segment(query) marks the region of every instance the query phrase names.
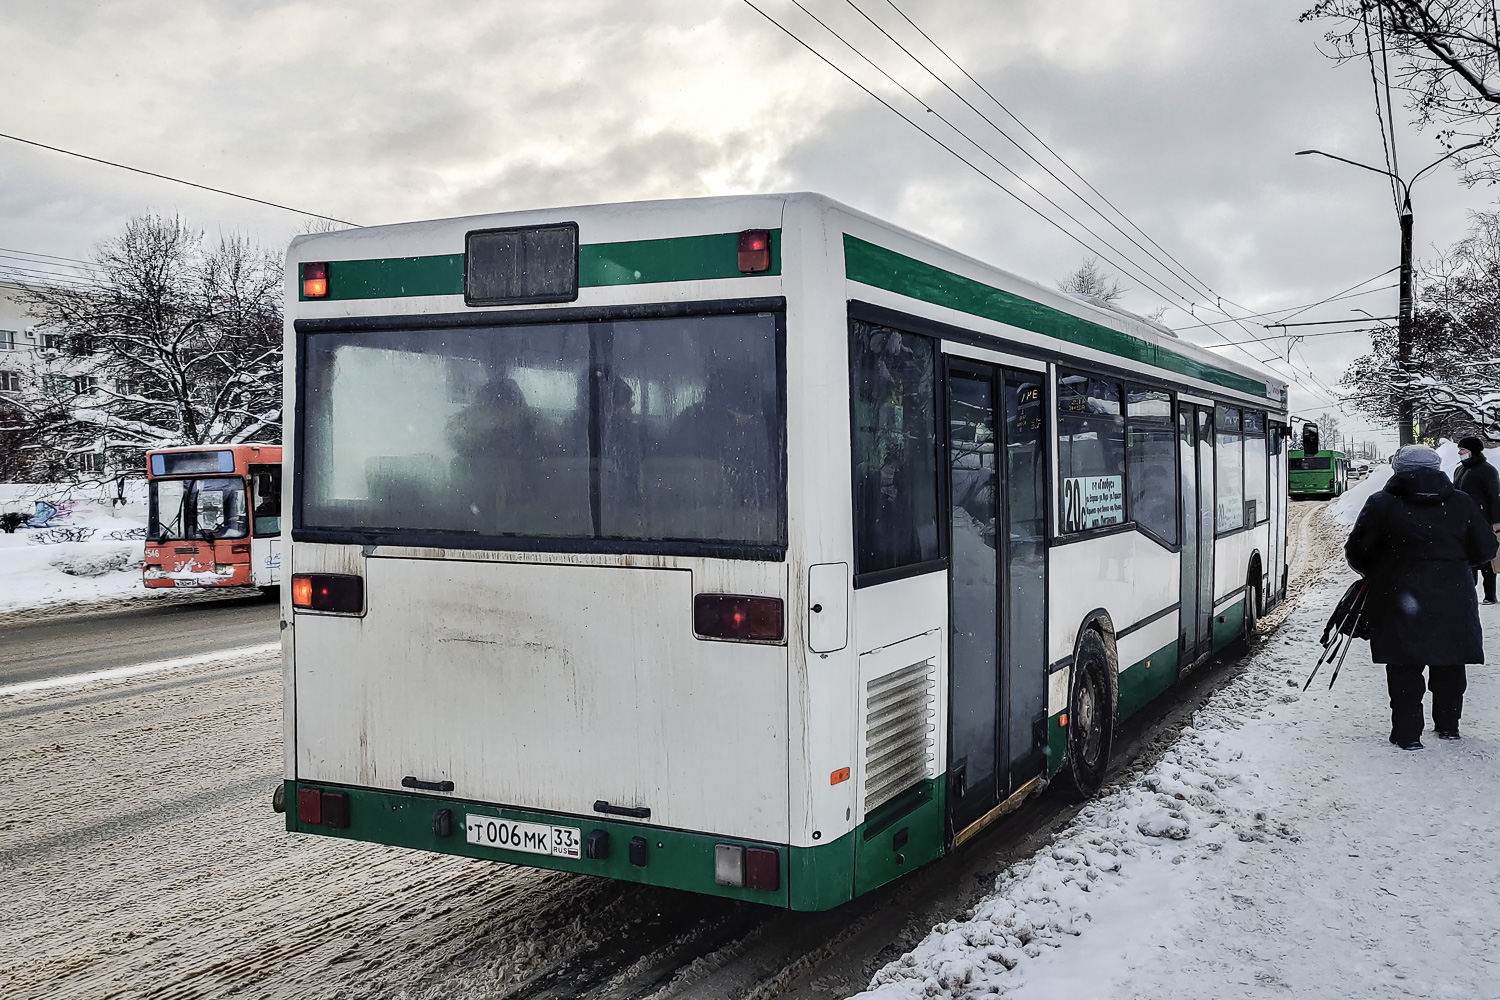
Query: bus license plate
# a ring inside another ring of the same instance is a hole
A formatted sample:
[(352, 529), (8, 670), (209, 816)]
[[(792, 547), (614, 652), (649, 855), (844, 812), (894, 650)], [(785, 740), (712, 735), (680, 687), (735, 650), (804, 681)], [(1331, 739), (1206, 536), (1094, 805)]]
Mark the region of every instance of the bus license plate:
[(471, 844), (528, 853), (577, 859), (581, 857), (581, 837), (579, 828), (553, 826), (508, 820), (500, 817), (466, 814), (466, 840)]

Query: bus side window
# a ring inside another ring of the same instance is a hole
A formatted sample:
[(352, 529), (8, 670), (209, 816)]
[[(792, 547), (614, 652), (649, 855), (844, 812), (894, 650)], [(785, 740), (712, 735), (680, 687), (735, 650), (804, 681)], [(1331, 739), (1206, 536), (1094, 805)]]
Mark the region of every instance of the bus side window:
[(258, 537), (275, 536), (281, 534), (281, 468), (274, 465), (254, 465), (249, 469), (253, 487), (253, 506), (254, 535)]
[(1082, 373), (1059, 371), (1057, 401), (1058, 464), (1060, 485), (1058, 533), (1069, 534), (1122, 523), (1125, 519), (1125, 426), (1120, 383)]
[(1129, 496), (1126, 516), (1140, 527), (1168, 545), (1175, 545), (1178, 539), (1177, 430), (1172, 420), (1171, 396), (1166, 392), (1135, 386), (1127, 386), (1127, 480)]
[(928, 338), (856, 321), (850, 330), (851, 394), (853, 403), (856, 575), (928, 563), (939, 558), (936, 395), (934, 343)]

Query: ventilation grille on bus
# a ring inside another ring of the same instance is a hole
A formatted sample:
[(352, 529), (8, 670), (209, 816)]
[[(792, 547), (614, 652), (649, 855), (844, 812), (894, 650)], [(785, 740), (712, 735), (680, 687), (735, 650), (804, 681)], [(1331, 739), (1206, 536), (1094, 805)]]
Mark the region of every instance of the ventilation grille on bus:
[(923, 779), (933, 776), (936, 763), (935, 662), (929, 658), (871, 680), (867, 685), (864, 784), (864, 811), (866, 815)]

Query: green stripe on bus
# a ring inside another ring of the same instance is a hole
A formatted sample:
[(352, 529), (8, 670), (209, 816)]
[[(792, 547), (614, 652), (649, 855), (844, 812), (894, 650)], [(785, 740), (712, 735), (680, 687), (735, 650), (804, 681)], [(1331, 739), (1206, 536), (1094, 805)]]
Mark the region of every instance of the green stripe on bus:
[(464, 277), (464, 254), (360, 260), (328, 261), (328, 300), (341, 300), (462, 294)]
[[(748, 277), (738, 270), (738, 232), (699, 236), (585, 245), (579, 247), (579, 287), (589, 287)], [(780, 241), (781, 231), (770, 230), (770, 269), (759, 274), (777, 275), (781, 274)]]
[[(732, 233), (583, 245), (579, 247), (579, 284), (581, 288), (774, 275), (781, 274), (781, 230), (770, 230), (770, 270), (749, 276), (738, 270), (738, 233)], [(464, 294), (465, 255), (461, 254), (338, 261), (329, 261), (329, 293), (323, 301)]]
[(1239, 391), (1265, 397), (1267, 384), (1199, 361), (1129, 335), (845, 234), (845, 276), (850, 280), (1029, 331)]
[(1118, 676), (1118, 718), (1122, 721), (1130, 717), (1169, 688), (1176, 679), (1178, 663), (1178, 641), (1174, 638), (1172, 642), (1120, 672)]

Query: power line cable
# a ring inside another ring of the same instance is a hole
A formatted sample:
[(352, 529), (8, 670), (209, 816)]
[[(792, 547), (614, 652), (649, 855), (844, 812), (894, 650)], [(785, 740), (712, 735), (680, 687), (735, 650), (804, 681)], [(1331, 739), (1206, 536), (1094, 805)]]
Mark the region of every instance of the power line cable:
[(1076, 169), (949, 54), (943, 47), (925, 31), (892, 0), (886, 0), (887, 4), (953, 66), (981, 91), (991, 102), (1013, 121), (1096, 196), (1153, 246), (1186, 273), (1192, 274), (1181, 262), (1146, 232)]
[(266, 206), (353, 227), (357, 224), (318, 213), (300, 209), (274, 202), (136, 167), (84, 154), (9, 134), (0, 133), (1, 138), (112, 167)]
[[(785, 34), (878, 102), (910, 124), (960, 161), (1049, 224), (1091, 252), (1101, 257), (1118, 268), (1125, 270), (1123, 266), (1106, 254), (1102, 254), (1026, 200), (1021, 198), (1003, 183), (985, 171), (940, 138), (920, 125), (916, 121), (866, 86), (760, 7), (751, 0), (743, 0), (746, 5)], [(952, 129), (993, 159), (986, 151), (945, 118), (930, 108), (906, 88), (893, 79), (877, 66), (875, 68), (889, 79), (912, 99), (941, 120)], [(1209, 331), (1240, 351), (1254, 363), (1261, 366), (1280, 363), (1280, 359), (1260, 359), (1216, 330)], [(791, 0), (802, 11), (822, 26), (867, 62), (872, 62), (796, 0)], [(1292, 373), (1288, 378), (1313, 395), (1323, 394), (1305, 384)], [(1193, 305), (1191, 301), (1178, 294), (1167, 291), (1166, 298), (1174, 297)], [(1156, 290), (1162, 290), (1160, 283), (1151, 278), (1148, 283), (1156, 285)], [(1220, 307), (1217, 311), (1230, 318), (1234, 318)]]
[(1388, 143), (1385, 117), (1381, 105), (1380, 87), (1378, 82), (1367, 10), (1361, 9), (1361, 22), (1366, 43), (1366, 55), (1369, 68), (1378, 126), (1381, 135), (1383, 155), (1388, 174), (1387, 178), (1396, 211), (1399, 215), (1401, 208), (1397, 183), (1395, 178), (1397, 174), (1393, 166), (1394, 152), (1392, 148), (1394, 144), (1394, 133), (1392, 132)]
[[(1069, 212), (989, 151), (943, 114), (932, 107), (829, 25), (806, 7), (800, 0), (790, 0), (795, 6), (891, 83), (937, 118), (982, 154), (1023, 185), (1034, 192), (1049, 205), (1119, 257), (1129, 261), (1129, 267), (1134, 269), (1133, 279), (1155, 284), (1154, 290), (1165, 294), (1168, 299), (1175, 297), (1184, 301), (1189, 301), (1178, 293), (1173, 292), (1142, 267)], [(1128, 270), (1117, 259), (1105, 257), (1117, 268)], [(1049, 223), (1062, 230), (1059, 224), (1049, 219)], [(1090, 248), (1090, 252), (1099, 253), (1096, 249)]]
[(98, 264), (94, 262), (31, 251), (26, 251), (13, 248), (0, 247), (0, 251), (34, 257), (43, 258), (96, 268)]
[[(848, 5), (942, 86), (978, 116), (995, 131), (1091, 211), (1127, 239), (1174, 278), (1185, 282), (1191, 290), (1193, 282), (1190, 278), (1185, 278), (1133, 236), (1122, 228), (1013, 137), (1002, 127), (959, 92), (852, 0), (844, 0)], [(1013, 173), (1029, 188), (1046, 198), (1033, 184)], [(1048, 202), (1058, 208), (1055, 202)]]
[[(835, 71), (937, 144), (965, 165), (1005, 193), (1044, 222), (1052, 226), (1089, 252), (1102, 258), (1122, 271), (1126, 269), (1113, 258), (1092, 246), (1054, 220), (961, 153), (868, 87), (750, 0), (742, 0), (745, 4)], [(1166, 292), (1166, 298), (1183, 298)], [(914, 98), (925, 108), (926, 103)], [(943, 117), (934, 112), (935, 117)]]
[[(936, 49), (941, 53), (948, 62), (954, 66), (977, 87), (998, 107), (1009, 117), (1019, 125), (1033, 138), (1067, 169), (1069, 172), (1078, 177), (1081, 182), (1097, 195), (1112, 209), (1124, 219), (1128, 223), (1145, 237), (1151, 243), (1159, 249), (1180, 268), (1185, 273), (1199, 286), (1209, 295), (1219, 302), (1220, 306), (1215, 310), (1226, 316), (1230, 322), (1233, 322), (1248, 334), (1253, 335), (1249, 329), (1239, 319), (1234, 317), (1222, 308), (1222, 302), (1224, 301), (1220, 295), (1216, 292), (1205, 282), (1192, 273), (1189, 269), (1174, 257), (1146, 233), (1141, 228), (1106, 197), (1104, 196), (1090, 183), (1058, 153), (1048, 145), (1033, 131), (1012, 112), (981, 84), (950, 55), (929, 35), (924, 31), (894, 3), (894, 0), (887, 0), (887, 3), (915, 30)], [(1254, 362), (1260, 365), (1267, 365), (1273, 363), (1274, 360), (1279, 362), (1279, 359), (1261, 359), (1256, 357), (1243, 347), (1240, 347), (1232, 341), (1215, 330), (1210, 329), (1211, 332), (1226, 342), (1226, 345), (1235, 346)], [(1095, 206), (1089, 203), (1074, 191), (1075, 197), (1079, 197), (1081, 201), (1084, 201), (1094, 211), (1113, 225), (1115, 224)], [(1301, 382), (1295, 375), (1290, 375), (1291, 379), (1299, 385), (1311, 392), (1315, 392)], [(912, 55), (913, 60), (926, 69), (928, 68)], [(965, 138), (973, 144), (973, 140), (966, 135)], [(1152, 256), (1158, 263), (1162, 263), (1159, 258), (1155, 258), (1153, 254)], [(902, 46), (903, 49), (910, 57), (911, 53)], [(1244, 309), (1243, 305), (1236, 308)], [(866, 14), (866, 20), (871, 20)], [(1072, 191), (1071, 187), (1064, 185), (1065, 187), (1069, 187), (1069, 190)], [(933, 73), (929, 68), (928, 73)], [(1001, 131), (996, 125), (997, 131)], [(1214, 308), (1211, 305), (1206, 308)], [(1288, 362), (1288, 368), (1292, 366)], [(986, 116), (986, 121), (990, 120)], [(992, 155), (990, 159), (995, 159)], [(1037, 162), (1035, 159), (1033, 156), (1033, 161)], [(1116, 225), (1115, 229), (1120, 229)], [(1231, 306), (1236, 304), (1231, 302)], [(1186, 298), (1182, 301), (1188, 301)], [(1014, 143), (1013, 139), (1009, 140)], [(856, 10), (860, 9), (856, 6)], [(1009, 135), (1005, 136), (1009, 139)], [(1178, 298), (1182, 298), (1179, 294)], [(799, 8), (802, 5), (798, 4)], [(860, 12), (863, 16), (863, 11)], [(853, 5), (851, 0), (851, 7)], [(953, 89), (950, 87), (950, 91)], [(981, 117), (984, 117), (981, 113)], [(1244, 310), (1247, 312), (1250, 310)], [(888, 38), (888, 33), (886, 33)], [(1191, 312), (1191, 307), (1189, 311)]]
[[(1272, 317), (1279, 313), (1291, 311), (1291, 315), (1283, 318), (1289, 319), (1319, 305), (1365, 296), (1398, 288), (1398, 284), (1392, 284), (1331, 297), (1304, 305), (1282, 307), (1233, 319), (1216, 320), (1180, 327), (1173, 327), (1175, 332), (1214, 327), (1246, 320), (1256, 321), (1260, 319)], [(1268, 325), (1256, 322), (1262, 326)]]

